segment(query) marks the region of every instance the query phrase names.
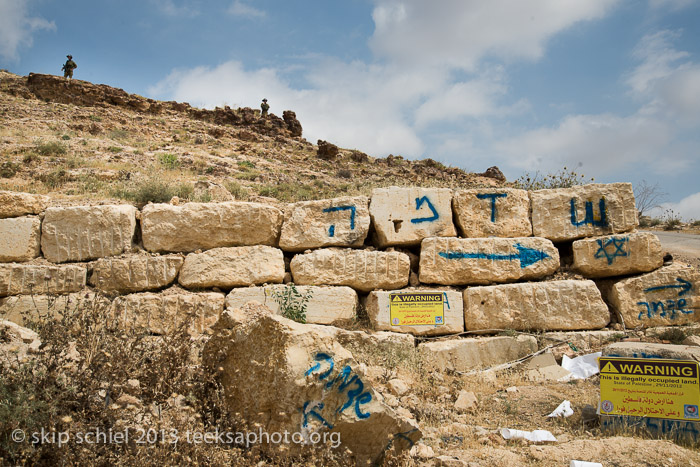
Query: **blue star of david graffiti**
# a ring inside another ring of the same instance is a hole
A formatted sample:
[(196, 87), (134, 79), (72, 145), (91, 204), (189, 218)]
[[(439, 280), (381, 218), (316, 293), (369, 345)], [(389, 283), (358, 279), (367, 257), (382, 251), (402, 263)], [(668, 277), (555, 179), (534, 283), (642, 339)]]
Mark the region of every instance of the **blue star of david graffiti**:
[[(597, 241), (599, 248), (595, 254), (595, 259), (606, 258), (608, 265), (612, 265), (614, 262), (616, 257), (629, 257), (628, 238), (617, 238), (613, 237), (611, 238), (602, 240), (598, 239)], [(607, 250), (610, 246), (614, 247), (612, 251)]]

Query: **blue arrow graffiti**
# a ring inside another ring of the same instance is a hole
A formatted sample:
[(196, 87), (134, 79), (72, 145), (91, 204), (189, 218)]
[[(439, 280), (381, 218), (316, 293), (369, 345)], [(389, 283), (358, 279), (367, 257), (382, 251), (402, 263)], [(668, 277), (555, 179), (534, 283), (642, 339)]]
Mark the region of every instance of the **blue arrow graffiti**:
[(420, 210), (421, 206), (425, 203), (427, 203), (428, 207), (432, 212), (434, 216), (428, 217), (411, 219), (411, 223), (415, 224), (425, 222), (431, 222), (436, 220), (440, 217), (438, 213), (426, 195), (420, 198), (416, 198), (416, 210)]
[(683, 296), (692, 289), (692, 283), (681, 278), (676, 278), (676, 281), (681, 283), (678, 285), (672, 284), (660, 286), (652, 287), (645, 289), (644, 292), (649, 292), (659, 290), (670, 289), (674, 289), (676, 288), (681, 289), (678, 294), (678, 296)]
[(447, 259), (482, 259), (510, 261), (519, 260), (521, 268), (525, 268), (551, 256), (543, 251), (525, 247), (518, 243), (513, 246), (518, 250), (518, 253), (510, 254), (467, 253), (463, 252), (438, 252), (439, 255)]

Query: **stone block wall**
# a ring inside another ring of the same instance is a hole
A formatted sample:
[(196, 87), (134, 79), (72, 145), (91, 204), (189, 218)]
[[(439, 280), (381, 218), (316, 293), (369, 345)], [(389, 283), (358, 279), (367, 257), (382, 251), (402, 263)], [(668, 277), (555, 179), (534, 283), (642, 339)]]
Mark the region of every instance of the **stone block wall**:
[[(462, 190), (393, 187), (374, 190), (371, 197), (349, 197), (294, 203), (280, 208), (253, 202), (188, 203), (183, 205), (149, 204), (139, 211), (131, 205), (52, 207), (47, 197), (0, 191), (0, 315), (18, 316), (31, 311), (31, 303), (45, 303), (51, 296), (86, 298), (97, 291), (105, 295), (115, 322), (148, 328), (155, 334), (189, 316), (193, 332), (204, 332), (225, 307), (239, 307), (251, 299), (266, 303), (277, 313), (287, 284), (295, 283), (294, 299), (306, 302), (308, 323), (329, 324), (354, 320), (360, 307), (365, 308), (374, 329), (434, 337), (472, 332), (493, 333), (500, 329), (548, 331), (592, 330), (605, 328), (613, 319), (631, 327), (697, 322), (700, 279), (696, 271), (658, 269), (662, 266), (660, 243), (654, 235), (634, 232), (637, 222), (631, 184), (620, 183), (528, 192), (504, 187)], [(573, 270), (594, 281), (554, 280), (561, 263), (559, 251), (562, 246), (573, 251)], [(420, 293), (443, 298), (401, 320), (391, 313), (407, 312), (392, 301), (422, 300)], [(425, 323), (426, 312), (436, 322)]]

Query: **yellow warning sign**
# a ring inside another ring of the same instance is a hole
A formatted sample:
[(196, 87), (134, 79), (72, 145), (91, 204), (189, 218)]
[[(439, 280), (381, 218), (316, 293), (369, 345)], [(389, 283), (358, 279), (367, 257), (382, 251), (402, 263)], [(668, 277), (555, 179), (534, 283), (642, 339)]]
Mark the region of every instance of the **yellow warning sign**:
[(390, 320), (392, 326), (414, 325), (444, 325), (444, 309), (445, 303), (443, 293), (394, 293), (390, 295)]
[(673, 360), (599, 357), (600, 379), (601, 413), (607, 415), (623, 415), (696, 421), (700, 420), (699, 408), (700, 404), (700, 384), (698, 362)]

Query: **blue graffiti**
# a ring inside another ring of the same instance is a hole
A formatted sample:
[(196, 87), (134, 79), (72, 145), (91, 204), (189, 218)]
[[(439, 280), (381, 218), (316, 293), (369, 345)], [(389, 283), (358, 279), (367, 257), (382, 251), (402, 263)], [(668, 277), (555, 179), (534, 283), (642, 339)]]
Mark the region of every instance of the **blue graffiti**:
[(651, 318), (658, 314), (661, 318), (666, 318), (670, 312), (669, 319), (674, 320), (676, 319), (678, 313), (687, 314), (692, 314), (695, 312), (691, 309), (689, 310), (685, 309), (687, 305), (687, 301), (684, 299), (675, 300), (671, 299), (664, 300), (666, 301), (638, 302), (636, 305), (645, 306), (646, 310), (640, 311), (638, 318), (640, 321), (645, 314), (647, 318)]
[(396, 439), (402, 440), (407, 442), (409, 448), (414, 446), (415, 442), (409, 437), (409, 435), (419, 430), (415, 428), (408, 431), (394, 434), (390, 440), (384, 450), (389, 450), (392, 446)]
[(518, 250), (518, 253), (510, 254), (492, 254), (476, 252), (475, 253), (457, 252), (438, 252), (439, 256), (448, 259), (482, 259), (508, 261), (519, 260), (521, 268), (525, 268), (550, 257), (546, 252), (522, 246), (521, 244), (517, 243), (513, 246)]
[(496, 221), (496, 199), (499, 198), (507, 197), (507, 193), (494, 193), (490, 194), (478, 194), (476, 195), (478, 199), (491, 199), (491, 221), (492, 223)]
[[(308, 417), (312, 416), (322, 423), (322, 424), (332, 430), (333, 425), (329, 424), (323, 417), (323, 416), (318, 413), (313, 409), (307, 410), (308, 407), (311, 401), (306, 401), (303, 406), (302, 412), (303, 416), (303, 420), (302, 427), (306, 428), (308, 425)], [(324, 403), (319, 403), (315, 406), (322, 410), (324, 407)]]
[[(325, 213), (350, 210), (350, 229), (354, 231), (355, 225), (356, 206), (335, 206), (329, 208), (323, 209), (324, 214)], [(334, 238), (335, 230), (335, 225), (331, 225), (329, 228), (329, 236)]]
[[(611, 238), (602, 240), (598, 239), (597, 241), (599, 248), (594, 257), (597, 259), (606, 258), (608, 265), (612, 265), (616, 257), (625, 257), (629, 256), (629, 238), (627, 237), (619, 238), (613, 237)], [(608, 247), (612, 246), (614, 249), (612, 252), (608, 251)]]
[(682, 296), (692, 290), (692, 283), (681, 278), (676, 278), (676, 281), (680, 283), (679, 285), (672, 284), (660, 286), (651, 287), (644, 290), (644, 292), (648, 292), (667, 289), (681, 289), (678, 294), (678, 296)]
[(429, 209), (430, 209), (433, 215), (430, 217), (417, 218), (411, 219), (411, 223), (417, 224), (424, 222), (432, 222), (438, 219), (439, 215), (437, 211), (430, 201), (426, 195), (420, 198), (416, 198), (416, 210), (420, 210), (421, 206), (426, 202)]
[[(331, 378), (324, 384), (324, 389), (330, 389), (337, 385), (336, 389), (339, 393), (343, 393), (347, 389), (346, 395), (347, 399), (335, 412), (340, 413), (353, 406), (355, 415), (359, 419), (365, 419), (372, 415), (368, 412), (363, 412), (361, 406), (372, 401), (372, 396), (370, 392), (364, 390), (364, 383), (357, 374), (354, 374), (352, 369), (349, 365), (345, 365), (341, 371), (333, 378)], [(328, 369), (321, 373), (317, 373), (318, 380), (322, 381), (330, 376), (334, 368), (334, 362), (333, 357), (323, 352), (319, 352), (314, 356), (315, 363), (305, 372), (305, 376), (312, 375), (320, 370), (322, 361), (328, 363)], [(308, 413), (320, 418), (320, 414), (310, 411)], [(304, 414), (306, 412), (308, 401), (304, 406)], [(323, 404), (317, 406), (323, 410)], [(349, 388), (354, 385), (354, 389)]]
[[(636, 358), (655, 359), (659, 359), (664, 358), (664, 357), (658, 354), (649, 354), (645, 352), (641, 352), (641, 354), (635, 353), (631, 354), (631, 358)], [(629, 356), (625, 356), (618, 354), (609, 354), (605, 356), (607, 357), (630, 358)]]
[(577, 227), (585, 225), (591, 225), (597, 227), (608, 227), (605, 199), (601, 198), (599, 202), (599, 209), (600, 215), (599, 220), (595, 218), (593, 210), (593, 201), (585, 201), (585, 218), (581, 221), (577, 221), (577, 217), (576, 202), (574, 198), (571, 198), (570, 204), (571, 224)]
[(443, 292), (444, 296), (444, 300), (446, 304), (448, 309), (452, 308), (450, 306), (450, 305), (448, 297), (446, 292)]

